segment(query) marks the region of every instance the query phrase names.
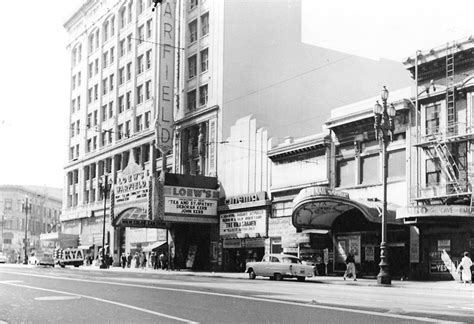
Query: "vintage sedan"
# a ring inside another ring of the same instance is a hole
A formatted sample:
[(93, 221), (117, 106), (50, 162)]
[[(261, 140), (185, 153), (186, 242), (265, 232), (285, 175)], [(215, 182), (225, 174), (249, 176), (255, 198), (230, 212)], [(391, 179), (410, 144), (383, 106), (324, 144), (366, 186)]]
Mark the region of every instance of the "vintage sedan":
[(281, 254), (266, 254), (260, 262), (248, 262), (246, 265), (246, 271), (248, 274), (250, 279), (254, 279), (258, 276), (266, 276), (271, 278), (269, 279), (280, 280), (284, 278), (297, 278), (298, 281), (304, 281), (308, 277), (314, 276), (315, 272), (315, 267), (310, 265), (303, 264), (301, 260), (293, 255)]
[(7, 258), (4, 254), (0, 252), (0, 263), (7, 263)]

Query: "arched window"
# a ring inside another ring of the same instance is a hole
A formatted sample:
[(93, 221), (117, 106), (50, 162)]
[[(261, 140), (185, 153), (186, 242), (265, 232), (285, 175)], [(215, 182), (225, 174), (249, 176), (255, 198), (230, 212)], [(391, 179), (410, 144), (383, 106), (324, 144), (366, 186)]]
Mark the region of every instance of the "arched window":
[(111, 37), (114, 36), (115, 32), (115, 16), (112, 16), (110, 19), (110, 35)]
[(77, 62), (77, 48), (74, 48), (72, 51), (71, 62), (73, 67), (74, 66), (75, 66)]
[(133, 17), (132, 13), (133, 13), (132, 9), (133, 5), (133, 1), (130, 1), (129, 5), (128, 3), (128, 23), (131, 23), (132, 21), (132, 17)]
[(94, 48), (94, 37), (95, 37), (94, 33), (91, 33), (88, 38), (88, 52), (91, 53), (93, 52)]
[(77, 56), (78, 54), (77, 61), (77, 62), (81, 62), (82, 58), (82, 46), (80, 43), (77, 50)]
[(103, 32), (102, 30), (103, 38), (103, 42), (106, 42), (108, 40), (109, 26), (109, 21), (106, 20), (103, 25)]
[(97, 28), (95, 38), (95, 48), (97, 49), (99, 46), (99, 31)]
[(119, 24), (120, 28), (121, 28), (125, 27), (126, 21), (126, 8), (124, 7), (122, 7), (119, 12)]

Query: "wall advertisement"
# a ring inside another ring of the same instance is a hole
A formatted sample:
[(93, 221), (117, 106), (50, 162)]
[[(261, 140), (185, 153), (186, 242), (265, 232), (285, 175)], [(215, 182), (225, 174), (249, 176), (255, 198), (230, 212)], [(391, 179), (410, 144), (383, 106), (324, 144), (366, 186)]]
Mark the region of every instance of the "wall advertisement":
[(267, 235), (267, 211), (264, 209), (258, 209), (260, 210), (244, 211), (220, 214), (220, 235), (223, 237), (236, 237), (240, 238), (249, 237), (262, 237)]

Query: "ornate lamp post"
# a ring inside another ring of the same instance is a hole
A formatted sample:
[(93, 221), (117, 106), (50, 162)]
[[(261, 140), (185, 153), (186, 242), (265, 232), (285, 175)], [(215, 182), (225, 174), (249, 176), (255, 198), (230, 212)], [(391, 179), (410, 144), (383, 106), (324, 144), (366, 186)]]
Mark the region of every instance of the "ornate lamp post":
[(378, 139), (382, 152), (382, 171), (383, 199), (382, 222), (380, 253), (380, 271), (377, 277), (377, 284), (391, 284), (391, 278), (389, 272), (388, 252), (387, 243), (387, 145), (391, 142), (394, 129), (394, 122), (393, 117), (397, 114), (393, 104), (387, 105), (387, 101), (389, 94), (389, 92), (384, 85), (381, 94), (382, 106), (377, 101), (373, 109), (375, 120), (374, 125), (376, 138)]
[(99, 184), (99, 186), (100, 192), (102, 196), (104, 201), (103, 214), (103, 219), (102, 252), (102, 258), (100, 266), (101, 269), (105, 269), (108, 268), (108, 263), (106, 259), (105, 258), (105, 234), (106, 212), (106, 205), (107, 197), (111, 189), (111, 182), (110, 184), (107, 173), (104, 177), (104, 181), (103, 182), (101, 178)]
[(24, 247), (24, 257), (23, 264), (27, 265), (28, 263), (28, 240), (27, 236), (28, 224), (28, 210), (31, 210), (31, 205), (28, 201), (28, 196), (26, 196), (24, 202), (23, 201), (22, 207), (25, 212), (25, 228)]

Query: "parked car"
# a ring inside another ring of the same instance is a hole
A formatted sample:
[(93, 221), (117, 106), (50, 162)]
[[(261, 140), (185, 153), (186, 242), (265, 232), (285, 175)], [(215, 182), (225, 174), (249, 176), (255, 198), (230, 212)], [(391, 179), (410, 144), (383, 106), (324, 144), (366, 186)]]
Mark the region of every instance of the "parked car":
[(2, 253), (0, 253), (0, 263), (7, 263), (7, 257)]
[(246, 271), (248, 274), (250, 279), (254, 279), (258, 276), (265, 276), (275, 280), (281, 280), (284, 278), (297, 278), (298, 281), (304, 281), (308, 277), (314, 276), (315, 270), (314, 266), (303, 264), (301, 260), (295, 256), (284, 254), (265, 254), (261, 262), (248, 262), (246, 265)]
[(50, 266), (54, 267), (54, 260), (52, 254), (53, 253), (41, 252), (36, 252), (35, 254), (30, 256), (29, 260), (29, 264), (36, 265), (43, 265)]

